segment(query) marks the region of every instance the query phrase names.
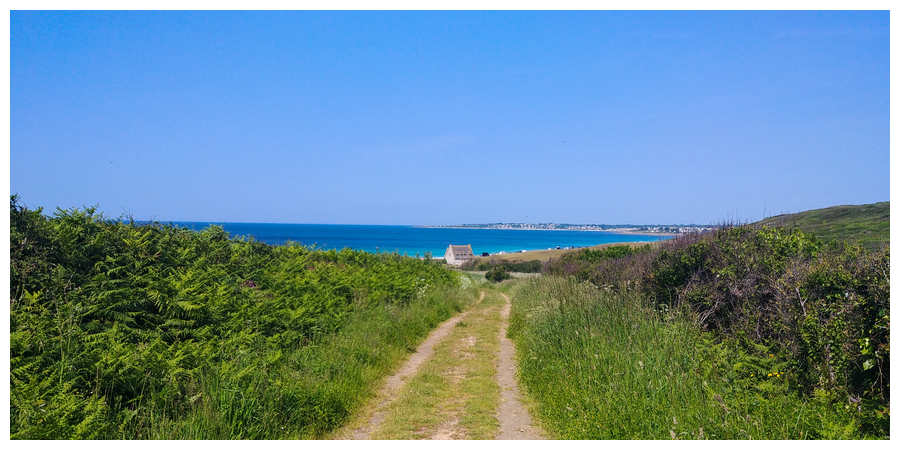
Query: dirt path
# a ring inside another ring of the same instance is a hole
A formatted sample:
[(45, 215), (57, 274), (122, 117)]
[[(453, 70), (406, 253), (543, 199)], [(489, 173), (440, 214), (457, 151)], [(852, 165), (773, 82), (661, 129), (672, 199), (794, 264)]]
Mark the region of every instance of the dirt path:
[(337, 439), (487, 439), (520, 440), (543, 439), (522, 403), (517, 383), (513, 344), (506, 336), (511, 305), (509, 297), (501, 293), (493, 293), (485, 300), (486, 291), (481, 291), (478, 301), (464, 312), (444, 322), (435, 329), (395, 374), (388, 378), (378, 395), (356, 419), (332, 438)]
[[(466, 316), (468, 312), (464, 312), (442, 323), (421, 343), (403, 366), (393, 375), (388, 378), (378, 395), (380, 402), (365, 426), (353, 430), (351, 439), (358, 440), (368, 440), (373, 431), (377, 429), (384, 420), (386, 409), (396, 397), (399, 391), (408, 380), (415, 376), (422, 364), (434, 355), (434, 346), (443, 340), (457, 324)], [(477, 305), (485, 298), (485, 292), (481, 291)]]
[(537, 429), (532, 425), (531, 417), (519, 399), (519, 391), (516, 379), (516, 366), (514, 358), (514, 348), (512, 343), (506, 336), (508, 325), (508, 319), (511, 307), (510, 299), (506, 295), (501, 293), (506, 302), (500, 313), (503, 320), (499, 336), (500, 340), (499, 366), (497, 376), (501, 389), (501, 402), (498, 409), (497, 416), (500, 423), (500, 429), (496, 439), (503, 440), (528, 440), (543, 439), (539, 434)]

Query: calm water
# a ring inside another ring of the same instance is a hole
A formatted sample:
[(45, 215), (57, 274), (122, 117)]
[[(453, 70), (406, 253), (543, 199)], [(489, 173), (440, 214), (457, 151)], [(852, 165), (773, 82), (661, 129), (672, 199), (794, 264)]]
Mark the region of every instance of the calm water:
[[(587, 231), (503, 230), (479, 229), (424, 228), (408, 226), (348, 225), (282, 224), (251, 223), (218, 223), (233, 236), (252, 236), (259, 241), (270, 244), (281, 244), (291, 241), (324, 249), (340, 249), (346, 247), (369, 252), (394, 252), (405, 253), (411, 256), (429, 251), (436, 257), (443, 257), (449, 244), (470, 245), (477, 256), (483, 252), (494, 253), (501, 251), (538, 250), (558, 247), (578, 247), (617, 242), (632, 242), (662, 240), (667, 237), (648, 235), (629, 235), (605, 232)], [(209, 222), (172, 222), (176, 225), (199, 231), (209, 226)]]

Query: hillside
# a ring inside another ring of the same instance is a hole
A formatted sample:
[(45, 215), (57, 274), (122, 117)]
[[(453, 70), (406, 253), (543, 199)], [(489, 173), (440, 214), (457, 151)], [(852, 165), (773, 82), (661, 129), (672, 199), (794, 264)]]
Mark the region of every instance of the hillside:
[(836, 239), (857, 240), (869, 247), (874, 247), (884, 243), (889, 245), (890, 237), (890, 201), (861, 205), (844, 205), (812, 210), (791, 214), (787, 214), (770, 217), (755, 223), (755, 225), (765, 225), (792, 226), (806, 232), (810, 232), (823, 239), (828, 240)]
[[(552, 250), (537, 250), (520, 253), (510, 253), (499, 255), (492, 255), (488, 257), (478, 257), (479, 260), (494, 260), (517, 261), (531, 261), (536, 260), (545, 262), (551, 258), (558, 258), (567, 253), (577, 251), (582, 249), (554, 249)], [(602, 244), (585, 248), (589, 249), (598, 250), (610, 247), (616, 245), (627, 245), (633, 247), (639, 247), (649, 243), (655, 248), (661, 241), (655, 241), (651, 242), (635, 242), (613, 243)]]

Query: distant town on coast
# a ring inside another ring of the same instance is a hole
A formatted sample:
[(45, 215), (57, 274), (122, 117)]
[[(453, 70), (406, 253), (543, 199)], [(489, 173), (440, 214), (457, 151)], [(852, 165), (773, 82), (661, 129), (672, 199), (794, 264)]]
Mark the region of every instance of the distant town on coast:
[(717, 227), (711, 226), (703, 226), (694, 224), (686, 225), (633, 225), (629, 224), (623, 225), (548, 223), (488, 223), (486, 224), (431, 225), (426, 228), (462, 228), (495, 229), (536, 230), (595, 231), (648, 234), (683, 234), (710, 231)]

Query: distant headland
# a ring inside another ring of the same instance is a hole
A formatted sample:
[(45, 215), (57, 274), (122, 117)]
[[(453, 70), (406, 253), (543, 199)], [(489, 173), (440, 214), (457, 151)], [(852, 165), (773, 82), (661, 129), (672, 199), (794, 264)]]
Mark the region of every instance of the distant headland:
[(485, 224), (432, 225), (422, 226), (422, 228), (449, 228), (527, 230), (553, 230), (576, 231), (598, 231), (631, 234), (674, 235), (710, 231), (716, 227), (692, 224), (688, 225), (635, 225), (629, 224), (621, 225), (589, 224), (543, 223), (487, 223)]

